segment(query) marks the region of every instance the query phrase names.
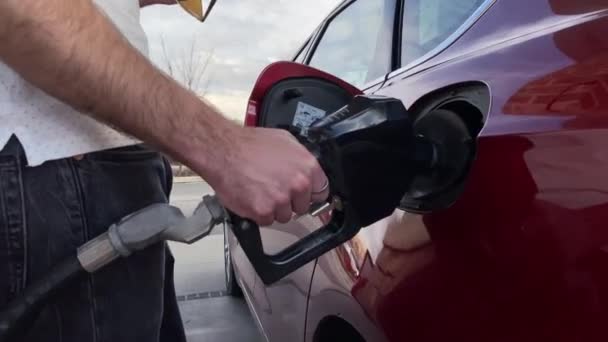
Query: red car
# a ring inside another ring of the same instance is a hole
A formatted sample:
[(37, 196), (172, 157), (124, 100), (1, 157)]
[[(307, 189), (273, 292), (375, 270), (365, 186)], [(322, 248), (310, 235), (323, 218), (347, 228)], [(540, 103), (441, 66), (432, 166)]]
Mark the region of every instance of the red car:
[[(310, 117), (321, 116), (345, 104), (346, 81), (368, 93), (399, 98), (416, 119), (415, 130), (442, 143), (456, 167), (468, 170), (458, 178), (438, 172), (418, 177), (393, 215), (361, 230), (355, 238), (271, 286), (263, 285), (230, 231), (226, 230), (226, 269), (228, 290), (235, 295), (241, 289), (265, 337), (270, 341), (368, 341), (373, 342), (488, 341), (608, 341), (608, 0), (356, 0), (344, 2), (321, 24), (293, 60), (334, 74), (334, 88), (313, 92), (304, 97), (310, 107), (298, 109)], [(321, 226), (322, 216), (305, 216), (286, 224), (261, 229), (266, 252), (277, 252)], [(297, 114), (266, 110), (279, 99), (266, 97), (250, 104), (248, 124), (272, 127), (296, 121)], [(306, 84), (295, 82), (294, 87), (307, 88)], [(460, 142), (473, 141), (468, 147)]]

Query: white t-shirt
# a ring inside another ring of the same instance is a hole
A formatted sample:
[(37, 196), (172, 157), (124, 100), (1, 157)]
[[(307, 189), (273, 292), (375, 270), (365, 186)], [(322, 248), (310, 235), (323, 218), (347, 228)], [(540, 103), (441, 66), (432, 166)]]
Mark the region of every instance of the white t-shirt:
[[(67, 105), (47, 95), (42, 91), (27, 82), (6, 65), (0, 62), (0, 150), (4, 147), (11, 136), (15, 134), (23, 146), (30, 166), (37, 166), (48, 160), (54, 160), (100, 150), (131, 145), (137, 141), (114, 130), (73, 109)], [(147, 39), (140, 23), (139, 0), (94, 0), (98, 7), (103, 10), (125, 36), (138, 50), (147, 55), (148, 51)]]

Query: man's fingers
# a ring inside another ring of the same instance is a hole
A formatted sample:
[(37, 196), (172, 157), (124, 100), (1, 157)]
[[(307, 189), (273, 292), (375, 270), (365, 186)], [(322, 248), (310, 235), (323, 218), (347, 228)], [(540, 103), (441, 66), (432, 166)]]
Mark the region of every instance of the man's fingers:
[(312, 193), (311, 199), (312, 203), (320, 203), (324, 202), (328, 199), (329, 195), (329, 189), (327, 189), (319, 193)]
[(270, 202), (266, 199), (260, 199), (256, 201), (254, 199), (256, 206), (254, 209), (254, 213), (251, 218), (254, 221), (260, 226), (268, 226), (275, 222), (275, 212), (274, 207), (270, 205)]
[(273, 224), (275, 220), (275, 219), (274, 215), (269, 215), (265, 216), (259, 216), (255, 219), (253, 220), (260, 226), (269, 226)]
[(321, 168), (317, 162), (316, 166), (313, 170), (312, 181), (312, 188), (311, 199), (313, 203), (318, 203), (326, 201), (329, 195), (329, 182), (324, 172)]
[(288, 202), (280, 204), (277, 208), (275, 213), (275, 217), (278, 222), (282, 223), (286, 223), (290, 221), (293, 213), (291, 204), (288, 200)]
[[(237, 149), (231, 161), (233, 167), (227, 168), (231, 172), (235, 174), (231, 179), (230, 184), (220, 184), (224, 187), (217, 192), (224, 191), (234, 204), (243, 208), (242, 212), (248, 215), (261, 226), (271, 225), (275, 221), (286, 223), (292, 219), (294, 212), (298, 215), (306, 215), (312, 203), (317, 202), (323, 203), (329, 195), (329, 182), (317, 159), (289, 133), (283, 130), (262, 128), (249, 128), (242, 131), (243, 136), (241, 140), (247, 144)], [(227, 179), (224, 175), (218, 179)], [(228, 172), (222, 168), (221, 172)]]
[(311, 201), (311, 181), (307, 175), (299, 174), (294, 177), (293, 182), (294, 182), (292, 194), (292, 207), (294, 212), (298, 215), (302, 215), (307, 213), (309, 209)]

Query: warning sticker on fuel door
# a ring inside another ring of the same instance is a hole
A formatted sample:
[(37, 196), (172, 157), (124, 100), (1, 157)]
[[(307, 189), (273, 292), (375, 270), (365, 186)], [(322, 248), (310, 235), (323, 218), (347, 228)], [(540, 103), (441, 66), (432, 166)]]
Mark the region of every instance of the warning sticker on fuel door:
[(317, 120), (322, 118), (326, 115), (326, 111), (323, 110), (302, 102), (298, 102), (296, 112), (293, 120), (292, 125), (301, 129), (303, 135), (306, 135), (307, 130), (309, 126)]

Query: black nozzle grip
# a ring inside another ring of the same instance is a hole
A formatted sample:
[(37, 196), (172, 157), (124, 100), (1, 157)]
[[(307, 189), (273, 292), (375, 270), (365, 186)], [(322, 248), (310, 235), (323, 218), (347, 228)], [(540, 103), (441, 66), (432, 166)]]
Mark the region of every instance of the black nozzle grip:
[(326, 225), (310, 234), (276, 254), (269, 255), (264, 252), (259, 226), (253, 221), (241, 218), (231, 213), (231, 227), (233, 232), (256, 272), (264, 283), (268, 285), (275, 283), (310, 262), (354, 237), (360, 229), (355, 222), (335, 209), (331, 221)]

